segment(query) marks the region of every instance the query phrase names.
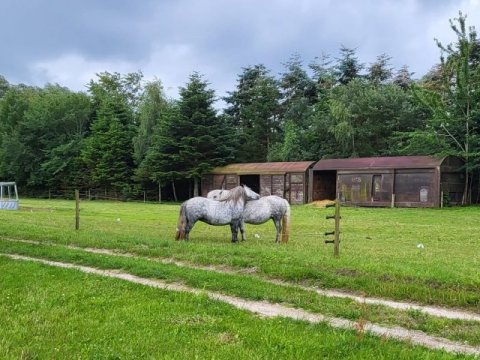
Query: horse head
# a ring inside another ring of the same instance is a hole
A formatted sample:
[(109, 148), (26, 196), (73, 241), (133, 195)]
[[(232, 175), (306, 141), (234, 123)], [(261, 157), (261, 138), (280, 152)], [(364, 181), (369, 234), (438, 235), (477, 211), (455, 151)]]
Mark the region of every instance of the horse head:
[(215, 196), (213, 193), (210, 197), (210, 199), (214, 199), (223, 202), (227, 202), (231, 201), (237, 204), (241, 199), (243, 203), (250, 200), (255, 200), (260, 198), (260, 195), (252, 190), (247, 186), (242, 185), (244, 186), (238, 186), (221, 194), (221, 196)]
[(243, 188), (245, 192), (246, 200), (258, 200), (260, 197), (260, 195), (255, 192), (248, 187), (249, 186), (243, 185)]

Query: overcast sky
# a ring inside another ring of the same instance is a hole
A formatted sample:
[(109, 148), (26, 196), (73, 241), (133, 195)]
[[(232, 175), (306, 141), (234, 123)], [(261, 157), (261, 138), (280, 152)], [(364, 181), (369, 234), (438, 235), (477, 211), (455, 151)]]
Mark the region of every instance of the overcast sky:
[(86, 90), (85, 85), (100, 71), (127, 73), (141, 70), (147, 80), (155, 78), (161, 79), (169, 97), (178, 97), (178, 86), (183, 86), (193, 71), (201, 72), (220, 96), (235, 88), (237, 78), (243, 67), (263, 63), (276, 75), (283, 71), (283, 64), (295, 53), (299, 54), (306, 64), (325, 53), (337, 58), (341, 46), (355, 48), (360, 61), (368, 65), (384, 52), (392, 57), (392, 65), (397, 69), (407, 64), (416, 78), (421, 77), (438, 61), (440, 53), (434, 42), (434, 37), (447, 44), (455, 38), (449, 27), (449, 19), (457, 18), (459, 10), (468, 15), (467, 24), (480, 26), (480, 0), (212, 0), (0, 0), (0, 43), (2, 54), (0, 58), (0, 72), (9, 82), (43, 86), (48, 82), (60, 84), (74, 90)]

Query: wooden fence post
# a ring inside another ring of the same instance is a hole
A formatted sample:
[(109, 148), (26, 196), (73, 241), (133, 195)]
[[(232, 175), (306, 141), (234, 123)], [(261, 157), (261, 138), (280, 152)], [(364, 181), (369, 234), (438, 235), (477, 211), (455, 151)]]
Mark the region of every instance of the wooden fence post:
[(325, 243), (333, 243), (334, 245), (334, 256), (339, 257), (340, 230), (340, 218), (341, 220), (340, 211), (340, 200), (338, 196), (337, 198), (334, 203), (335, 204), (326, 205), (327, 208), (331, 207), (335, 207), (335, 214), (333, 215), (328, 215), (327, 214), (326, 219), (334, 219), (335, 221), (335, 227), (334, 231), (329, 232), (325, 232), (325, 236), (331, 235), (335, 235), (333, 240), (325, 240)]
[(75, 229), (78, 230), (79, 230), (80, 222), (80, 203), (79, 190), (75, 190), (75, 201), (76, 205), (75, 210)]
[(335, 257), (339, 257), (339, 253), (340, 231), (340, 202), (339, 198), (337, 198), (335, 204), (335, 223), (334, 244), (334, 255)]

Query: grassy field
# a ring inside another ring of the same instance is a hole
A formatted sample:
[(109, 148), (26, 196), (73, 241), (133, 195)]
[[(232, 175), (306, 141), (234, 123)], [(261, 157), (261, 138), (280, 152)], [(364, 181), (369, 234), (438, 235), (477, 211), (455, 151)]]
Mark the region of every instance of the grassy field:
[(281, 358), (300, 359), (448, 359), (461, 358), (453, 355), (430, 351), (396, 342), (383, 340), (365, 335), (361, 339), (352, 331), (334, 331), (324, 324), (311, 325), (301, 322), (282, 319), (262, 319), (205, 297), (157, 290), (138, 285), (83, 274), (70, 270), (58, 269), (31, 263), (17, 263), (0, 257), (0, 270), (2, 274), (0, 292), (0, 317), (2, 324), (0, 335), (0, 355), (2, 359), (208, 359), (277, 359)]
[[(20, 254), (110, 269), (121, 269), (137, 275), (184, 283), (197, 288), (215, 291), (251, 299), (283, 303), (328, 315), (359, 321), (368, 321), (420, 330), (430, 334), (480, 346), (480, 323), (442, 319), (411, 311), (402, 311), (356, 303), (347, 299), (333, 299), (319, 296), (311, 291), (274, 284), (266, 280), (279, 279), (293, 284), (341, 289), (364, 295), (428, 304), (461, 308), (480, 313), (480, 239), (477, 222), (480, 211), (478, 207), (435, 209), (384, 209), (342, 208), (340, 259), (334, 258), (332, 246), (324, 244), (323, 232), (332, 230), (333, 222), (324, 218), (333, 211), (306, 205), (292, 207), (291, 241), (287, 244), (273, 244), (275, 233), (273, 223), (247, 227), (248, 241), (231, 245), (229, 227), (212, 227), (199, 223), (193, 228), (190, 242), (174, 242), (174, 236), (179, 206), (174, 204), (155, 204), (85, 201), (81, 205), (81, 229), (75, 232), (74, 205), (72, 201), (54, 201), (26, 199), (21, 201), (21, 211), (0, 212), (0, 252)], [(179, 260), (191, 265), (210, 265), (235, 272), (227, 274), (157, 262), (158, 258)], [(67, 247), (67, 245), (115, 250), (137, 255), (133, 258), (94, 254)], [(13, 358), (23, 346), (15, 343), (10, 335), (2, 339), (0, 334), (0, 349)], [(3, 260), (3, 268), (29, 275), (29, 267), (43, 267), (39, 265), (16, 264), (9, 260)], [(206, 345), (197, 345), (192, 348), (203, 348), (201, 357), (229, 357), (228, 353), (209, 353)], [(305, 358), (321, 354), (325, 345), (310, 346)], [(349, 336), (348, 347), (355, 348), (358, 335), (343, 331), (341, 337)], [(302, 358), (300, 350), (292, 348), (291, 352), (280, 353), (285, 357)], [(415, 358), (409, 346), (401, 358)], [(251, 357), (248, 347), (241, 341), (244, 357)], [(41, 245), (6, 240), (38, 240)], [(301, 327), (300, 333), (313, 325), (291, 323)], [(179, 355), (174, 352), (165, 352), (167, 358)], [(436, 352), (430, 352), (434, 358), (445, 356)], [(46, 271), (66, 273), (70, 271), (52, 269)], [(119, 350), (120, 357), (128, 356), (125, 350)], [(383, 358), (376, 353), (371, 352), (370, 357)], [(329, 330), (334, 338), (339, 331)], [(271, 320), (284, 324), (287, 320)], [(1, 288), (6, 286), (0, 277)], [(331, 358), (347, 358), (340, 355)], [(13, 315), (7, 312), (6, 318)]]

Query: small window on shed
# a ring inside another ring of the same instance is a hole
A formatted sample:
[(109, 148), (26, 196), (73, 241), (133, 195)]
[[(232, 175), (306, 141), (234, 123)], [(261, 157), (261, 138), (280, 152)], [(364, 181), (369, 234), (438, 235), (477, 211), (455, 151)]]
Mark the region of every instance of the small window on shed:
[(428, 187), (421, 187), (420, 190), (420, 202), (428, 202), (428, 195), (429, 191)]

